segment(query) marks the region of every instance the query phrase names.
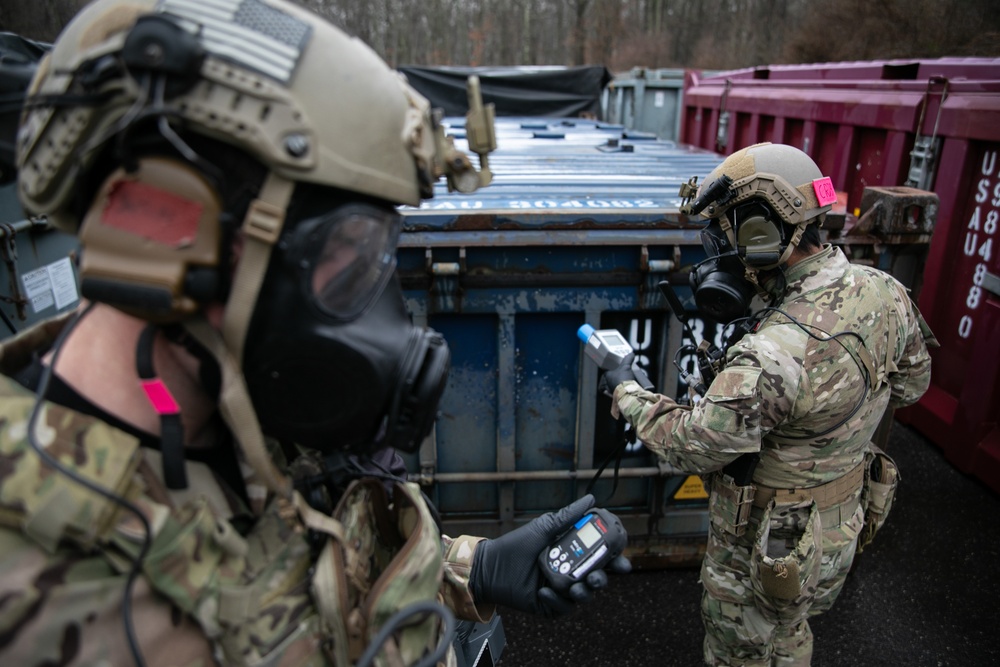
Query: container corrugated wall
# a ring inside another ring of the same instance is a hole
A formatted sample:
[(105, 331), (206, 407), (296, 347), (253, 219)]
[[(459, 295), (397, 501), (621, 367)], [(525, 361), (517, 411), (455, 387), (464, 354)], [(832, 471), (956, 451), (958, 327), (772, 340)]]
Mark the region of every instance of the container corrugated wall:
[(789, 143), (809, 153), (845, 196), (848, 218), (860, 209), (865, 187), (911, 186), (935, 192), (939, 198), (936, 226), (922, 269), (915, 272), (921, 310), (943, 345), (933, 353), (932, 387), (918, 405), (896, 414), (932, 438), (961, 471), (974, 474), (1000, 492), (1000, 308), (1000, 91), (1000, 59), (943, 59), (768, 67), (730, 72), (703, 78), (690, 74), (686, 82), (681, 140), (728, 154), (743, 146), (761, 141)]

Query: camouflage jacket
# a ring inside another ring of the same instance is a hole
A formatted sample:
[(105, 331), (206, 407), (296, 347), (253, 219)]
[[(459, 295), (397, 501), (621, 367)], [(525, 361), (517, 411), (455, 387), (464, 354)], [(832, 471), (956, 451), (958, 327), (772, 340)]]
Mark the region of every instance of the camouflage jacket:
[[(375, 610), (330, 575), (319, 583), (323, 561), (297, 517), (273, 501), (254, 517), (203, 463), (187, 461), (189, 489), (175, 492), (164, 487), (158, 451), (140, 446), (136, 438), (95, 418), (46, 402), (35, 430), (40, 447), (66, 467), (127, 499), (144, 517), (152, 540), (130, 597), (130, 616), (147, 665), (269, 664), (274, 665), (343, 665), (347, 645), (356, 656), (365, 641), (359, 630), (377, 614), (392, 611), (392, 601)], [(146, 529), (138, 517), (54, 471), (29, 445), (26, 432), (36, 397), (7, 376), (0, 376), (0, 665), (42, 665), (131, 664), (132, 658), (123, 628), (123, 597), (128, 570), (141, 552)], [(477, 538), (440, 536), (417, 490), (408, 491), (409, 506), (394, 501), (401, 535), (430, 530), (436, 538), (422, 540), (417, 553), (408, 539), (396, 594), (401, 605), (422, 594), (440, 599), (461, 618), (486, 621), (493, 608), (475, 606), (467, 582)], [(54, 332), (51, 322), (0, 345), (0, 372), (12, 373), (29, 358), (31, 350), (50, 343)], [(345, 563), (349, 580), (367, 578), (372, 591), (385, 592), (384, 576), (372, 582), (393, 557), (383, 544), (368, 545), (370, 556)], [(349, 606), (343, 610), (347, 632), (332, 637), (315, 592), (323, 585)], [(375, 518), (363, 500), (369, 496), (354, 494), (355, 503), (341, 515), (344, 543), (357, 544), (370, 534), (352, 529), (352, 516)]]
[[(727, 351), (726, 365), (694, 408), (681, 406), (667, 397), (642, 390), (635, 382), (624, 382), (615, 389), (612, 413), (624, 415), (646, 446), (671, 464), (690, 473), (704, 473), (720, 469), (743, 453), (761, 453), (753, 481), (776, 488), (812, 487), (835, 479), (860, 464), (886, 407), (913, 404), (929, 386), (931, 365), (927, 346), (938, 344), (902, 285), (882, 271), (849, 262), (839, 248), (829, 246), (785, 271), (787, 286), (782, 299), (753, 330)], [(866, 389), (866, 376), (870, 376), (870, 389)]]

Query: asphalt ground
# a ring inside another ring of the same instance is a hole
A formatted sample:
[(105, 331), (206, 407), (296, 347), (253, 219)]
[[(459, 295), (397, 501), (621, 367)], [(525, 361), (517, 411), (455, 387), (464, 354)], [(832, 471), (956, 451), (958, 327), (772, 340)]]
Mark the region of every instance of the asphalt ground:
[[(886, 449), (898, 464), (902, 479), (891, 515), (871, 546), (859, 555), (840, 598), (830, 612), (809, 621), (814, 634), (813, 666), (975, 667), (1000, 665), (1000, 496), (976, 479), (958, 471), (945, 458), (940, 448), (906, 425), (894, 423)], [(635, 572), (613, 577), (608, 588), (599, 592), (594, 601), (564, 618), (548, 620), (500, 609), (507, 642), (500, 664), (504, 667), (700, 666), (703, 629), (698, 612), (701, 592), (697, 567)]]

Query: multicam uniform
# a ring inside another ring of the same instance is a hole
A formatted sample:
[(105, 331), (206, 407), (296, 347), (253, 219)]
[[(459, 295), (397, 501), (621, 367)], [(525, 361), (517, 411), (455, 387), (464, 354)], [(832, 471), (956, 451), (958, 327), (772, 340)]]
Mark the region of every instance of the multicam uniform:
[[(710, 501), (711, 526), (702, 571), (706, 663), (728, 665), (809, 665), (813, 638), (806, 619), (831, 607), (852, 564), (865, 515), (861, 499), (870, 440), (886, 408), (911, 404), (928, 388), (931, 367), (926, 345), (937, 343), (901, 285), (884, 272), (849, 263), (839, 248), (828, 247), (786, 270), (787, 290), (777, 307), (800, 322), (806, 330), (771, 310), (756, 329), (728, 350), (726, 366), (692, 410), (626, 381), (616, 388), (614, 410), (628, 419), (645, 445), (675, 467), (694, 474), (718, 471), (744, 453), (760, 453), (754, 477), (755, 494), (748, 524), (740, 536), (734, 521), (732, 486), (726, 487), (720, 473), (713, 474)], [(852, 334), (829, 340), (829, 335), (847, 331), (859, 333), (864, 345)], [(870, 375), (871, 390), (866, 393), (865, 374)]]
[[(362, 484), (338, 506), (336, 526), (325, 515), (314, 519), (338, 535), (319, 553), (302, 523), (302, 512), (255, 492), (253, 479), (247, 480), (250, 509), (203, 463), (187, 461), (189, 488), (178, 492), (165, 489), (157, 450), (140, 446), (138, 439), (95, 418), (48, 402), (35, 429), (42, 447), (67, 467), (122, 496), (142, 510), (152, 530), (152, 543), (133, 590), (130, 615), (147, 665), (267, 664), (272, 665), (344, 665), (355, 661), (376, 627), (395, 611), (421, 599), (442, 600), (461, 618), (483, 621), (492, 614), (492, 608), (476, 608), (467, 584), (476, 538), (443, 539), (414, 485), (397, 485), (393, 512), (376, 513), (383, 483)], [(36, 397), (10, 377), (0, 376), (0, 593), (0, 665), (129, 665), (132, 660), (123, 629), (123, 594), (128, 570), (141, 549), (144, 530), (137, 518), (45, 466), (27, 443), (27, 426)], [(52, 332), (40, 327), (0, 346), (0, 370), (9, 374), (18, 370), (40, 343), (50, 343)], [(408, 663), (439, 640), (434, 617), (395, 636), (396, 648)], [(386, 544), (373, 537), (397, 532), (399, 544)], [(396, 526), (371, 527), (388, 517)]]

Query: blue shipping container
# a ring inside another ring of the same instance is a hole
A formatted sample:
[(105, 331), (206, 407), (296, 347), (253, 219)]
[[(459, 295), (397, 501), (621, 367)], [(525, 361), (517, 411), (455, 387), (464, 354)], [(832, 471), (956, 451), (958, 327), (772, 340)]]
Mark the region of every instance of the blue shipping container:
[[(619, 441), (608, 398), (597, 394), (597, 367), (585, 358), (574, 332), (583, 324), (622, 331), (659, 387), (678, 386), (672, 356), (681, 343), (680, 327), (666, 309), (657, 285), (661, 280), (686, 281), (686, 273), (677, 270), (701, 257), (700, 226), (688, 223), (679, 213), (681, 184), (714, 168), (722, 158), (710, 152), (656, 139), (653, 135), (591, 120), (497, 118), (498, 150), (490, 156), (494, 184), (471, 195), (448, 194), (444, 188), (418, 209), (407, 209), (399, 253), (400, 275), (413, 319), (444, 333), (452, 352), (452, 368), (434, 433), (408, 462), (413, 478), (425, 483), (450, 532), (495, 535), (580, 496), (598, 468)], [(610, 464), (594, 492), (601, 503), (622, 513), (635, 546), (640, 538), (660, 560), (689, 562), (698, 556), (708, 524), (701, 481), (665, 467), (639, 445), (631, 445), (623, 458), (616, 491), (610, 499), (614, 464)], [(460, 149), (465, 149), (462, 121), (450, 120), (447, 127)]]

